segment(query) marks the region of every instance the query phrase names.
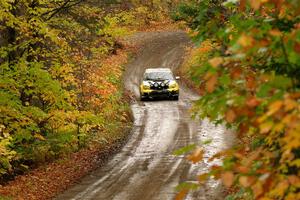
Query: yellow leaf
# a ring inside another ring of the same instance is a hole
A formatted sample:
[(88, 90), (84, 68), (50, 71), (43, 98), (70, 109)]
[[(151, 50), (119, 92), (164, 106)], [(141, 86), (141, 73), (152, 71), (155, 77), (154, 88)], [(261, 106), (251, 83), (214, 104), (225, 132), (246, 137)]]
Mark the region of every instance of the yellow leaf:
[(295, 130), (291, 130), (287, 132), (285, 138), (284, 136), (283, 141), (285, 141), (286, 145), (285, 145), (286, 147), (284, 148), (291, 149), (296, 149), (300, 147), (300, 135), (299, 131)]
[(286, 196), (285, 200), (291, 200), (300, 199), (300, 193), (296, 194), (294, 193), (290, 193)]
[(45, 141), (46, 139), (41, 135), (37, 133), (34, 135), (35, 138), (40, 140)]
[(217, 57), (210, 59), (209, 62), (210, 65), (215, 68), (219, 66), (219, 65), (223, 63), (224, 59), (223, 61), (223, 58), (220, 57)]
[(292, 118), (292, 115), (287, 115), (282, 119), (282, 123), (286, 124), (284, 125), (289, 125)]
[(257, 122), (260, 123), (264, 122), (267, 118), (268, 120), (268, 116), (265, 114), (263, 115), (257, 119)]
[(289, 186), (289, 182), (286, 180), (282, 180), (284, 181), (279, 182), (275, 188), (272, 192), (272, 194), (279, 197), (283, 197), (283, 194), (284, 196), (286, 190), (287, 190)]
[(269, 109), (267, 115), (270, 116), (277, 112), (283, 105), (283, 102), (279, 100), (276, 101), (270, 104)]
[(259, 198), (259, 200), (274, 200), (274, 199), (267, 197), (261, 197), (263, 198)]
[(294, 166), (300, 168), (300, 159), (296, 159), (294, 160), (289, 164), (292, 166)]
[(289, 99), (287, 99), (284, 101), (285, 111), (289, 111), (294, 109), (297, 108), (298, 104), (296, 101)]
[(272, 121), (268, 121), (263, 123), (260, 125), (260, 133), (264, 133), (262, 134), (267, 133), (270, 131), (274, 124)]
[(279, 132), (283, 130), (285, 126), (284, 125), (283, 123), (278, 123), (274, 126), (273, 130), (277, 132)]

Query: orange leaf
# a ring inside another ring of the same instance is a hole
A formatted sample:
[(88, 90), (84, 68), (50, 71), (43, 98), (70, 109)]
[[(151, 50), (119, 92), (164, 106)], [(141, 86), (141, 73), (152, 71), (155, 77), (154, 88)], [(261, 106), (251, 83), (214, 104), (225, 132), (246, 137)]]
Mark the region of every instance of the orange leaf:
[(198, 181), (201, 182), (206, 181), (208, 179), (209, 175), (208, 173), (205, 173), (198, 176)]
[(263, 191), (263, 187), (261, 183), (262, 182), (258, 182), (251, 187), (251, 188), (254, 194), (255, 199), (261, 195), (262, 193), (263, 195), (264, 189)]
[(289, 187), (289, 183), (288, 180), (284, 180), (280, 182), (279, 182), (275, 188), (273, 192), (275, 193), (273, 194), (280, 196), (278, 197), (283, 197), (283, 196), (285, 192), (288, 188)]
[(283, 102), (279, 100), (278, 100), (274, 102), (269, 106), (269, 110), (267, 114), (269, 116), (270, 116), (277, 112), (283, 105)]
[(261, 0), (250, 0), (250, 4), (251, 6), (254, 10), (258, 10), (260, 8), (261, 4)]
[(278, 10), (281, 10), (282, 6), (282, 5), (284, 2), (284, 0), (277, 0), (275, 1), (273, 0), (273, 2)]
[(237, 79), (240, 78), (240, 77), (242, 73), (242, 69), (240, 67), (236, 67), (232, 69), (231, 68), (230, 74), (233, 79)]
[(218, 78), (216, 74), (212, 76), (211, 76), (206, 83), (206, 90), (210, 93), (212, 93), (215, 89), (217, 82), (217, 78)]
[(244, 34), (243, 35), (242, 34), (238, 40), (238, 44), (239, 44), (243, 47), (247, 47), (252, 46), (253, 42), (254, 42), (253, 38)]
[(201, 96), (205, 95), (206, 91), (204, 83), (203, 85), (202, 83), (199, 87), (198, 91)]
[(226, 187), (231, 187), (234, 181), (234, 176), (233, 172), (229, 171), (227, 171), (221, 174), (221, 178), (223, 183)]
[(256, 179), (252, 177), (242, 176), (239, 178), (239, 183), (244, 187), (250, 187), (252, 185), (255, 180)]
[(279, 31), (281, 30), (275, 29), (271, 30), (270, 29), (269, 34), (272, 36), (278, 37), (282, 36), (282, 33)]
[(192, 154), (187, 156), (187, 159), (192, 162), (195, 163), (196, 163), (202, 160), (203, 158), (204, 150), (200, 148), (197, 148)]
[(249, 168), (245, 166), (240, 165), (236, 167), (235, 170), (240, 173), (249, 173), (250, 169)]
[(220, 158), (226, 154), (226, 152), (222, 151), (224, 152), (219, 152), (215, 154), (207, 160), (209, 161), (207, 162), (212, 162), (213, 160), (218, 159)]
[(274, 200), (274, 199), (267, 197), (261, 197), (263, 198), (259, 198), (259, 200)]
[(240, 0), (239, 10), (242, 11), (244, 11), (246, 6), (246, 0)]
[(246, 87), (250, 90), (254, 90), (256, 87), (256, 80), (254, 76), (250, 75), (246, 77)]
[(186, 196), (188, 192), (188, 190), (183, 190), (181, 191), (176, 195), (175, 200), (181, 200), (185, 199)]
[(286, 99), (284, 102), (285, 107), (285, 111), (289, 111), (294, 109), (297, 108), (298, 104), (297, 102), (291, 99)]
[(253, 97), (249, 97), (251, 98), (248, 98), (246, 102), (247, 106), (250, 106), (248, 107), (253, 108), (259, 105), (260, 103), (260, 102), (257, 98)]
[(300, 53), (300, 43), (298, 42), (297, 41), (294, 45), (294, 51), (298, 53), (299, 55)]
[(290, 96), (291, 98), (296, 99), (300, 98), (300, 92), (294, 92), (296, 93), (291, 93)]
[(261, 153), (261, 149), (260, 148), (254, 151), (249, 155), (243, 159), (243, 164), (246, 166), (250, 166), (254, 160), (255, 160), (259, 157)]
[(294, 186), (299, 187), (300, 185), (300, 178), (299, 177), (295, 175), (290, 175), (292, 176), (288, 176), (289, 183)]
[(225, 115), (225, 118), (228, 123), (233, 123), (235, 121), (236, 117), (236, 116), (235, 112), (231, 109), (227, 111)]

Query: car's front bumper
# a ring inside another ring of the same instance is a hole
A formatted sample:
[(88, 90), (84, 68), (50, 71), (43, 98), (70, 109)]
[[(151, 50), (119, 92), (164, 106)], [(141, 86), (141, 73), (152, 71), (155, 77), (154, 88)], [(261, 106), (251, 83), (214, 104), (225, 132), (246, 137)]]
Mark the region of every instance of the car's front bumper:
[(145, 90), (141, 89), (140, 94), (142, 99), (150, 98), (163, 97), (171, 98), (175, 98), (177, 97), (178, 99), (179, 93), (179, 89), (177, 88), (173, 89), (169, 89), (159, 90), (150, 90), (152, 89)]

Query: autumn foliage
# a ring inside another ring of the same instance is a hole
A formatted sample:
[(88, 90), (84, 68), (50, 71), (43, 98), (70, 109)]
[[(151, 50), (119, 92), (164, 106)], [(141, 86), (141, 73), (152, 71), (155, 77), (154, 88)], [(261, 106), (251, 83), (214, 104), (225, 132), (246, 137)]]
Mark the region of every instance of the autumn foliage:
[[(225, 124), (229, 128), (235, 131), (239, 141), (233, 148), (219, 153), (207, 161), (211, 162), (216, 159), (223, 158), (223, 164), (219, 166), (214, 165), (209, 173), (199, 175), (199, 184), (210, 177), (222, 180), (226, 187), (231, 188), (232, 194), (228, 195), (225, 199), (246, 199), (277, 200), (282, 199), (291, 200), (300, 199), (300, 75), (300, 1), (296, 0), (263, 0), (220, 1), (204, 0), (202, 1), (191, 1), (178, 7), (177, 11), (173, 17), (177, 20), (183, 20), (191, 29), (191, 35), (198, 46), (192, 50), (192, 56), (183, 71), (194, 83), (202, 96), (194, 105), (194, 112), (202, 118), (208, 118), (217, 124)], [(201, 159), (201, 154), (197, 154), (198, 150), (187, 158), (193, 162)], [(182, 197), (182, 192), (178, 195)]]
[[(0, 182), (4, 181), (13, 176), (41, 163), (47, 162), (86, 146), (92, 147), (106, 145), (122, 136), (122, 128), (127, 127), (129, 106), (124, 100), (124, 93), (122, 83), (123, 68), (128, 59), (127, 46), (122, 42), (122, 38), (147, 25), (164, 18), (168, 10), (174, 2), (148, 1), (121, 1), (67, 0), (52, 0), (48, 1), (36, 0), (0, 0)], [(149, 12), (154, 9), (159, 12)]]

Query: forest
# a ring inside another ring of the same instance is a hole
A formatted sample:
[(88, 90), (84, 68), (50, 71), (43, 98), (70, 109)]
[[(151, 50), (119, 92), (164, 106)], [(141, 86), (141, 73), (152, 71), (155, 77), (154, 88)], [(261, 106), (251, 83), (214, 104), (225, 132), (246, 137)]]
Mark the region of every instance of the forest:
[[(128, 59), (128, 54), (120, 51), (125, 46), (121, 43), (121, 38), (150, 22), (162, 18), (166, 9), (172, 5), (171, 1), (163, 3), (159, 1), (129, 1), (65, 0), (2, 0), (0, 4), (0, 89), (0, 177), (4, 178), (8, 176), (20, 173), (37, 164), (50, 161), (68, 153), (76, 151), (88, 145), (104, 145), (119, 137), (119, 133), (122, 128), (128, 126), (129, 118), (129, 105), (124, 99), (124, 92), (122, 84), (122, 74), (124, 66)], [(158, 9), (157, 13), (150, 12), (151, 10)]]

